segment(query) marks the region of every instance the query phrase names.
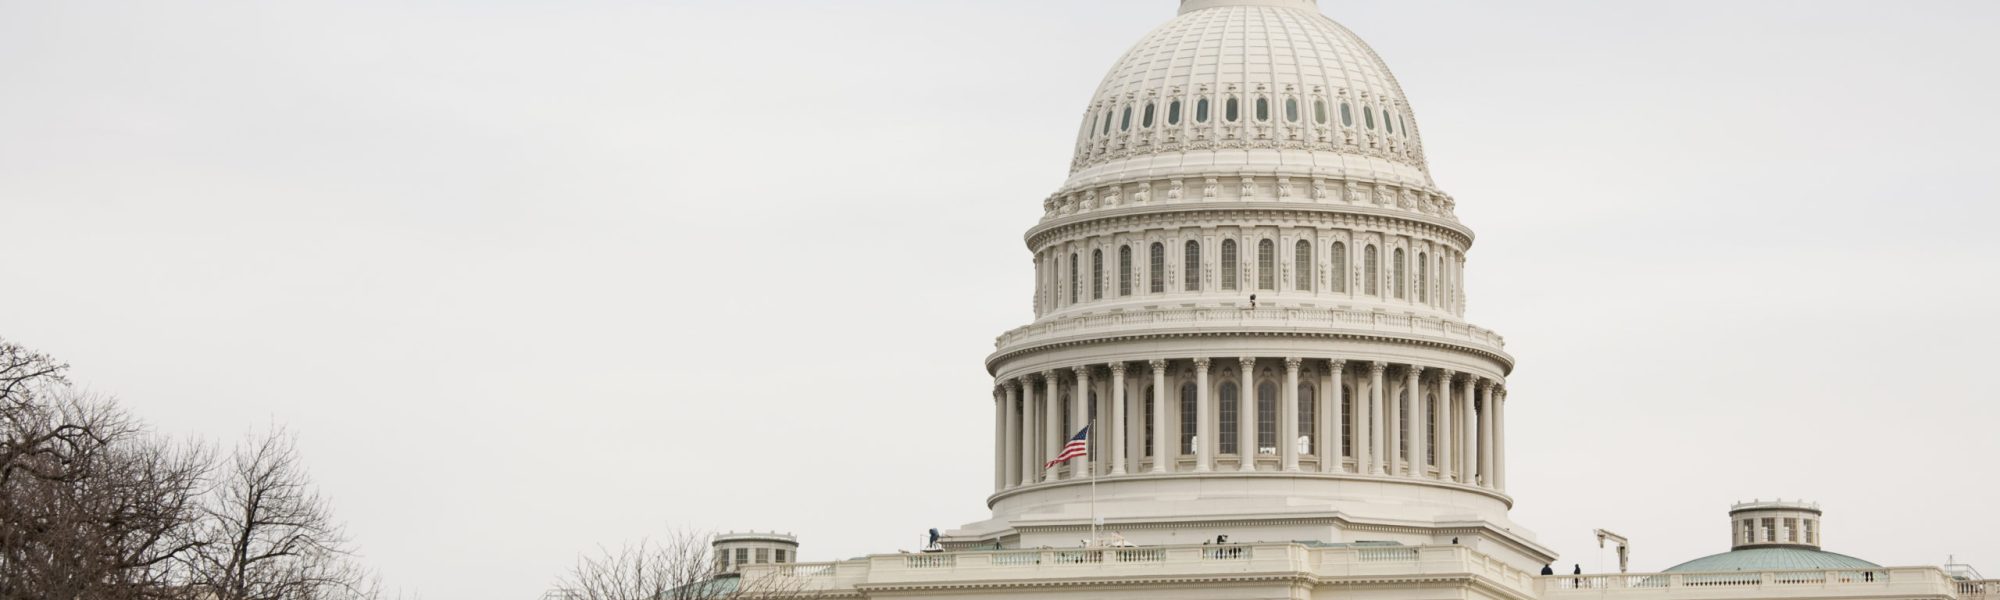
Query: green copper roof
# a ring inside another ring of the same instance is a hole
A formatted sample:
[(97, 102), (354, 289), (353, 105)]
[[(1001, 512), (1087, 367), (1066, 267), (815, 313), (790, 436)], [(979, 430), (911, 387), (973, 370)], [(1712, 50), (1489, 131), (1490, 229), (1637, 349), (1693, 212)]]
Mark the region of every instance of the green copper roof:
[(1741, 549), (1700, 558), (1683, 563), (1666, 570), (1677, 573), (1781, 570), (1862, 569), (1881, 568), (1877, 564), (1841, 554), (1800, 547), (1768, 547)]

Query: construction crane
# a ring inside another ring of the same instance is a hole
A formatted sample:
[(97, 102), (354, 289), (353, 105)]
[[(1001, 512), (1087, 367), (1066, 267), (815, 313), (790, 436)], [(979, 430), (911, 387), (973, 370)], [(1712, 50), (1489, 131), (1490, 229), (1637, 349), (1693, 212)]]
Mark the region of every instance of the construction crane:
[(1600, 544), (1600, 548), (1604, 548), (1607, 542), (1615, 543), (1619, 566), (1619, 573), (1627, 573), (1629, 561), (1629, 540), (1621, 535), (1602, 529), (1596, 529), (1595, 534)]

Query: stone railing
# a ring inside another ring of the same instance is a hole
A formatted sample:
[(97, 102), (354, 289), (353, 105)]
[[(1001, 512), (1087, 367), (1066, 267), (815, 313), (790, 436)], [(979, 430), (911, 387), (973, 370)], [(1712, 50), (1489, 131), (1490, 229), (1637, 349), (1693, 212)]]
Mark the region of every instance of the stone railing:
[(1479, 347), (1498, 353), (1504, 353), (1504, 338), (1496, 332), (1454, 320), (1411, 314), (1395, 314), (1385, 309), (1369, 310), (1334, 308), (1244, 308), (1209, 307), (1205, 308), (1168, 308), (1111, 312), (1062, 317), (1021, 327), (1002, 334), (996, 341), (996, 348), (1002, 352), (1032, 345), (1125, 333), (1181, 333), (1204, 330), (1303, 330), (1317, 332), (1424, 338)]
[(1534, 584), (1538, 596), (1550, 599), (1614, 594), (1636, 598), (1681, 599), (1823, 598), (1859, 595), (1874, 596), (1892, 596), (1900, 599), (1964, 597), (1942, 570), (1930, 567), (1876, 569), (1740, 571), (1732, 572), (1575, 575), (1539, 576)]
[(1030, 582), (1078, 579), (1256, 575), (1313, 575), (1323, 580), (1420, 575), (1462, 575), (1478, 577), (1525, 594), (1535, 590), (1536, 576), (1461, 546), (1312, 548), (1295, 544), (1246, 544), (1238, 545), (1168, 546), (1076, 549), (1041, 549), (942, 553), (879, 555), (843, 562), (744, 566), (741, 571), (747, 585), (838, 591), (862, 587), (941, 586), (967, 582)]
[(1970, 581), (1955, 581), (1959, 600), (1991, 600), (2000, 599), (2000, 580), (1968, 580)]

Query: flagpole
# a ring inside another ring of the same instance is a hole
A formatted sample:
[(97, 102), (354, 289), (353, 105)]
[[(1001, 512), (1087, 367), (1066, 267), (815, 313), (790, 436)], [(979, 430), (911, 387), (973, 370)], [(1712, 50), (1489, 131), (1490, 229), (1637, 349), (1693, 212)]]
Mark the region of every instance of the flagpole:
[[(1101, 548), (1101, 543), (1098, 536), (1097, 501), (1097, 457), (1091, 455), (1089, 464), (1091, 468), (1091, 499), (1090, 510), (1092, 541), (1091, 545), (1095, 548)], [(1088, 426), (1090, 438), (1093, 442), (1096, 438), (1095, 419), (1093, 418)]]

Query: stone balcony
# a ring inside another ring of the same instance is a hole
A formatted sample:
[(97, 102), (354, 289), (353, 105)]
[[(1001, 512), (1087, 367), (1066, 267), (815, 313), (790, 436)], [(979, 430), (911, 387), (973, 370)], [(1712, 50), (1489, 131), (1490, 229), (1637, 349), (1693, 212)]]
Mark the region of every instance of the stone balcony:
[(1010, 586), (1058, 585), (1083, 581), (1112, 585), (1164, 580), (1217, 582), (1309, 578), (1325, 584), (1414, 577), (1484, 583), (1507, 595), (1530, 595), (1537, 585), (1533, 575), (1461, 546), (1424, 546), (1309, 547), (1297, 544), (1245, 544), (1081, 549), (1054, 549), (879, 555), (844, 562), (746, 566), (741, 571), (746, 586), (764, 585), (838, 593)]
[(1674, 573), (1540, 576), (1535, 580), (1536, 595), (1545, 600), (1576, 600), (1611, 596), (1634, 600), (1713, 600), (1865, 598), (1985, 600), (2000, 589), (1989, 582), (1956, 582), (1936, 567), (1900, 567), (1858, 570), (1749, 571), (1717, 573)]

